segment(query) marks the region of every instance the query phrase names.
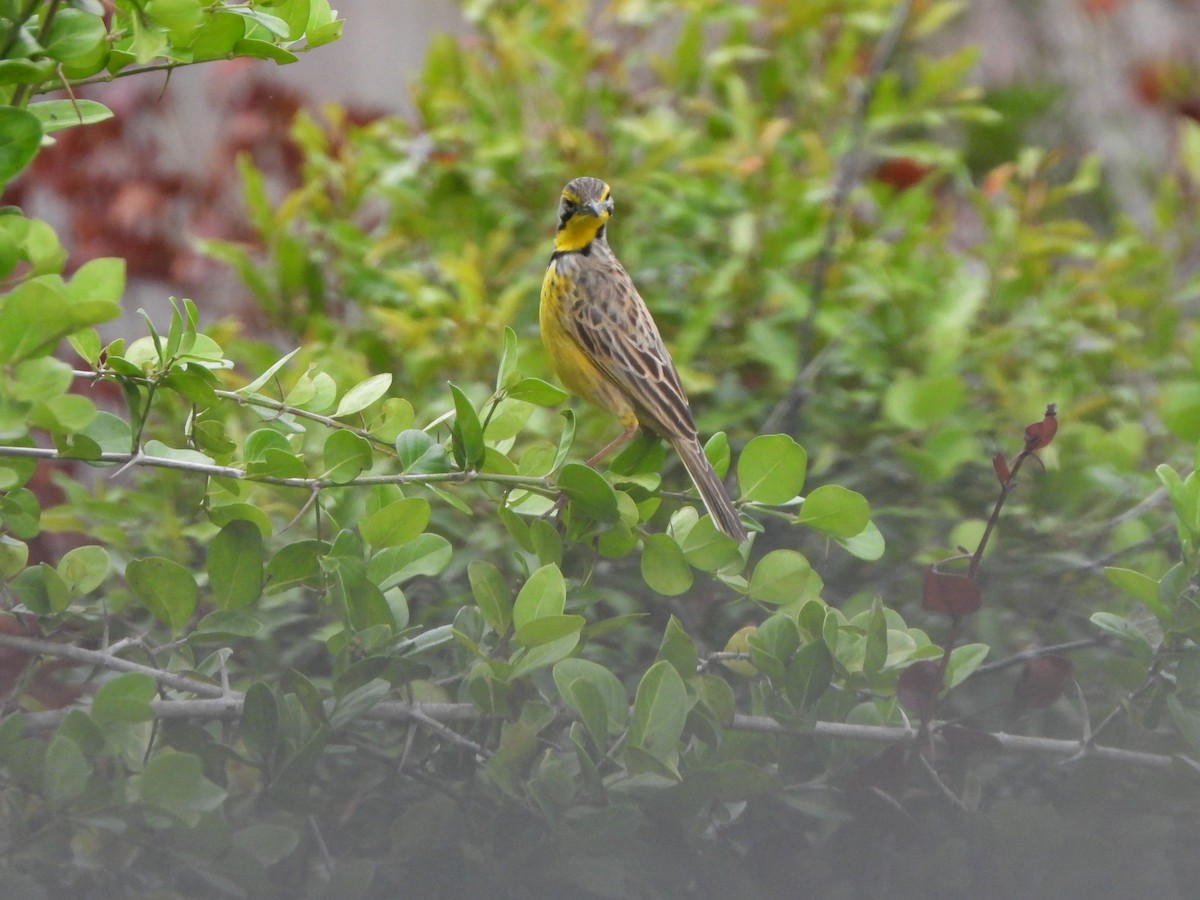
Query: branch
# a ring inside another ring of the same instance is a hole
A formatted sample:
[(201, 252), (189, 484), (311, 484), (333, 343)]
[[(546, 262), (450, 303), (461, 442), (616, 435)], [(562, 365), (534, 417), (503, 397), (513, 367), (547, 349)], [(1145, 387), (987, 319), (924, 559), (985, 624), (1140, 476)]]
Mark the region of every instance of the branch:
[[(992, 742), (999, 748), (1007, 751), (1059, 756), (1069, 758), (1084, 756), (1131, 765), (1155, 768), (1170, 768), (1176, 760), (1170, 755), (1141, 752), (1106, 746), (1083, 747), (1079, 741), (1015, 735), (999, 732), (980, 733), (981, 739)], [(899, 727), (862, 725), (817, 721), (810, 732), (802, 728), (792, 728), (768, 717), (736, 714), (730, 727), (739, 730), (780, 735), (801, 735), (809, 732), (820, 737), (862, 740), (890, 744), (911, 742), (919, 735), (917, 730)], [(933, 729), (934, 737), (939, 737), (937, 730), (938, 722)]]
[(0, 647), (5, 647), (29, 654), (64, 659), (88, 666), (126, 673), (138, 673), (150, 676), (161, 686), (193, 693), (210, 698), (225, 698), (226, 694), (219, 686), (140, 664), (103, 652), (86, 649), (75, 645), (9, 634), (0, 632)]
[(60, 461), (121, 464), (182, 470), (206, 476), (245, 480), (250, 482), (305, 489), (310, 491), (336, 487), (370, 486), (388, 484), (407, 485), (420, 485), (440, 483), (467, 483), (476, 481), (492, 483), (556, 497), (560, 491), (545, 478), (467, 471), (415, 474), (371, 475), (340, 482), (325, 478), (282, 477), (250, 474), (240, 468), (173, 458), (152, 456), (142, 453), (103, 452), (91, 459), (62, 453), (51, 448), (0, 446), (0, 457), (16, 457)]
[[(196, 62), (188, 61), (167, 61), (122, 69), (116, 72), (91, 77), (72, 82), (72, 87), (109, 83), (117, 79), (158, 71), (164, 71), (169, 74), (178, 68), (238, 58), (236, 54), (232, 53), (224, 57)], [(305, 46), (284, 48), (290, 53), (296, 54), (309, 52), (312, 48)], [(31, 91), (35, 96), (60, 89), (56, 86)]]
[[(911, 0), (897, 0), (887, 29), (877, 43), (868, 68), (857, 88), (851, 122), (850, 144), (838, 162), (828, 218), (820, 247), (815, 260), (811, 283), (809, 308), (799, 334), (799, 360), (809, 360), (813, 354), (816, 318), (822, 303), (836, 244), (841, 232), (851, 192), (860, 175), (868, 111), (879, 82), (896, 48), (910, 13)], [(817, 369), (810, 365), (799, 371), (788, 392), (769, 414), (761, 429), (762, 433), (787, 432), (795, 430), (787, 427), (806, 399), (809, 382)]]
[[(1090, 757), (1126, 765), (1161, 769), (1175, 766), (1175, 757), (1107, 746), (1087, 745), (1075, 740), (1029, 737), (1001, 732), (980, 732), (979, 737), (1001, 750), (1062, 757), (1067, 759)], [(738, 713), (728, 725), (731, 730), (797, 736), (812, 734), (817, 737), (845, 740), (866, 740), (878, 744), (909, 744), (920, 734), (912, 728), (819, 721), (810, 728), (788, 726), (765, 715), (745, 715)], [(187, 690), (211, 692), (222, 690), (214, 685), (197, 682), (101, 653), (64, 644), (0, 634), (0, 645), (20, 649), (41, 648), (38, 652), (115, 670), (145, 672), (162, 684), (188, 682)], [(426, 726), (443, 726), (452, 722), (475, 722), (487, 718), (473, 703), (410, 703), (398, 701), (382, 701), (361, 715), (361, 720), (390, 722), (413, 721)], [(149, 705), (158, 719), (239, 719), (242, 713), (242, 694), (231, 695), (200, 700), (152, 700)], [(30, 730), (51, 730), (66, 717), (67, 709), (54, 709), (39, 713), (20, 713)], [(453, 740), (482, 756), (488, 755), (485, 749), (458, 734)], [(442, 728), (433, 728), (440, 736), (450, 738)], [(936, 723), (932, 731), (938, 737)]]

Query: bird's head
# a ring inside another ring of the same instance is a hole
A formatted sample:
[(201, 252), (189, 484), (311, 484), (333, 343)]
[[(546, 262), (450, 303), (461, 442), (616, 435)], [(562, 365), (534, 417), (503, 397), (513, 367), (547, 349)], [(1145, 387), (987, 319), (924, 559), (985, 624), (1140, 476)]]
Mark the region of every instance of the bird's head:
[(580, 177), (569, 182), (563, 189), (559, 206), (559, 223), (555, 241), (555, 250), (567, 252), (580, 250), (591, 244), (593, 240), (602, 235), (605, 226), (614, 209), (609, 186), (601, 180), (593, 177)]

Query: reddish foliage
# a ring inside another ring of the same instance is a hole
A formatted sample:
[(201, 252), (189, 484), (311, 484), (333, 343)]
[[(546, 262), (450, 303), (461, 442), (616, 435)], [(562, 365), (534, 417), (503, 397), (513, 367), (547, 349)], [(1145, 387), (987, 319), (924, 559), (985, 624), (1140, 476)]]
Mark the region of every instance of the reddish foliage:
[(1056, 404), (1048, 404), (1042, 421), (1029, 425), (1025, 430), (1025, 452), (1032, 452), (1043, 448), (1049, 445), (1057, 432)]
[(1160, 108), (1167, 112), (1200, 121), (1200, 69), (1193, 60), (1161, 58), (1140, 63), (1132, 70), (1133, 92), (1145, 105)]
[[(166, 280), (177, 293), (187, 294), (210, 278), (215, 265), (191, 249), (193, 236), (239, 241), (251, 240), (241, 202), (241, 184), (234, 161), (243, 152), (266, 174), (273, 191), (294, 189), (301, 181), (302, 154), (289, 135), (292, 119), (303, 104), (303, 96), (259, 74), (261, 62), (242, 59), (212, 65), (207, 99), (219, 130), (206, 157), (194, 159), (170, 150), (189, 141), (169, 84), (146, 79), (121, 81), (80, 91), (79, 96), (98, 100), (114, 111), (114, 117), (101, 123), (56, 132), (56, 144), (43, 149), (24, 175), (5, 189), (3, 201), (20, 206), (29, 215), (46, 215), (70, 251), (69, 271), (98, 256), (119, 256), (126, 260), (128, 277)], [(354, 124), (370, 121), (378, 114), (349, 109), (346, 119)]]
[(897, 158), (885, 160), (878, 165), (874, 174), (875, 179), (899, 191), (905, 190), (917, 184), (922, 180), (932, 171), (932, 167), (917, 162), (908, 158)]
[(998, 478), (1001, 484), (1005, 484), (1011, 479), (1011, 473), (1005, 457), (1002, 453), (997, 452), (993, 457), (993, 467)]
[(981, 185), (981, 191), (985, 197), (991, 198), (999, 194), (1012, 178), (1016, 171), (1016, 166), (1012, 163), (1006, 163), (992, 169), (985, 175)]
[(1061, 696), (1073, 679), (1073, 664), (1071, 660), (1063, 656), (1047, 655), (1030, 660), (1025, 663), (1020, 679), (1014, 687), (1014, 699), (1023, 705), (1038, 708), (1045, 708), (1051, 705)]
[(1098, 17), (1109, 15), (1115, 11), (1125, 0), (1082, 0), (1082, 4), (1084, 11), (1090, 15)]
[(940, 692), (942, 666), (940, 660), (921, 660), (912, 664), (900, 674), (897, 684), (897, 697), (902, 705), (916, 714), (923, 715), (929, 710)]
[(941, 612), (956, 618), (976, 612), (982, 604), (982, 598), (977, 586), (972, 579), (964, 575), (940, 572), (937, 568), (938, 564), (933, 564), (926, 570), (923, 588), (923, 608), (930, 611)]

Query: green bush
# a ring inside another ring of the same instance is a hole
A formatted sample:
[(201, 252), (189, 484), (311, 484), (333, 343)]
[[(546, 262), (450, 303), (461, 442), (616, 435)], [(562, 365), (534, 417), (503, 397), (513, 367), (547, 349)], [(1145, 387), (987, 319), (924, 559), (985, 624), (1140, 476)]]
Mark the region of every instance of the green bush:
[[(1163, 176), (1154, 224), (1143, 229), (1105, 208), (1100, 164), (1029, 147), (984, 171), (971, 151), (1007, 124), (968, 82), (974, 51), (932, 49), (955, 4), (923, 3), (907, 16), (875, 0), (818, 4), (540, 1), (469, 3), (471, 39), (436, 38), (414, 87), (415, 120), (301, 113), (293, 125), (303, 181), (276, 202), (270, 173), (240, 161), (253, 244), (209, 239), (203, 249), (236, 270), (270, 334), (202, 320), (197, 303), (172, 300), (170, 317), (106, 346), (92, 326), (116, 317), (126, 281), (121, 260), (96, 259), (64, 277), (66, 252), (50, 227), (12, 210), (1, 218), (0, 569), (9, 615), (0, 619), (0, 678), (10, 702), (0, 726), (0, 885), (12, 895), (149, 896), (795, 896), (799, 884), (816, 893), (986, 892), (1187, 896), (1189, 852), (1166, 837), (1189, 819), (1200, 729), (1197, 603), (1200, 484), (1181, 448), (1196, 443), (1195, 275), (1188, 269), (1200, 129), (1181, 125), (1182, 169)], [(600, 471), (576, 463), (612, 424), (589, 410), (576, 423), (536, 341), (536, 298), (560, 185), (584, 172), (607, 177), (618, 202), (611, 238), (668, 336), (716, 465), (757, 530), (741, 548), (716, 530), (657, 441), (641, 439)], [(50, 0), (6, 21), (0, 173), (11, 180), (34, 159), (45, 131), (106, 116), (98, 104), (29, 100), (66, 79), (243, 54), (288, 62), (291, 42), (324, 43), (338, 28), (325, 3), (118, 5), (118, 16)]]

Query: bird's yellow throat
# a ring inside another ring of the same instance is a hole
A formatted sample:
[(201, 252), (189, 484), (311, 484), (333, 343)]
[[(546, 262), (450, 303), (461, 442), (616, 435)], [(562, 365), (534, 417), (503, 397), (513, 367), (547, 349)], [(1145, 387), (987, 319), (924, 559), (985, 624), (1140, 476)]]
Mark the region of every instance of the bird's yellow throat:
[(590, 244), (607, 222), (608, 216), (607, 212), (602, 218), (583, 213), (572, 216), (555, 234), (555, 250), (559, 252), (571, 252), (581, 250)]

